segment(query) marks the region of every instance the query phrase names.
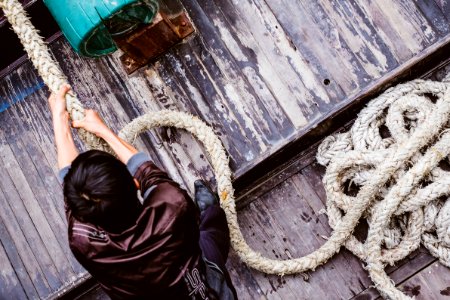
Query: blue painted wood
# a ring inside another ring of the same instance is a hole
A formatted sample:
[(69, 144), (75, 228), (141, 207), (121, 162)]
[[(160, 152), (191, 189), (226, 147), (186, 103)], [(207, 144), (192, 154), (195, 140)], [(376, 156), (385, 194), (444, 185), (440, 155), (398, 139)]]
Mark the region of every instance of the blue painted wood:
[(16, 103), (24, 100), (29, 96), (33, 94), (41, 89), (45, 86), (45, 83), (41, 80), (34, 82), (32, 86), (24, 87), (22, 88), (17, 92), (8, 96), (0, 96), (0, 113), (4, 111)]

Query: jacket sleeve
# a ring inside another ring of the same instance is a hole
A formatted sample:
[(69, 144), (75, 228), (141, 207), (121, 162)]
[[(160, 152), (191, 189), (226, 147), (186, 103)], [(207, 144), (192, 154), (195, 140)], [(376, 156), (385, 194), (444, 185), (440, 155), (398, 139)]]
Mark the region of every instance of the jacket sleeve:
[(69, 171), (71, 166), (69, 166), (71, 165), (67, 166), (59, 170), (58, 175), (58, 180), (61, 185), (64, 183), (64, 179), (66, 175), (67, 175)]
[(139, 152), (130, 158), (127, 164), (128, 169), (135, 179), (139, 182), (140, 188), (145, 197), (146, 192), (151, 189), (153, 189), (159, 184), (163, 182), (173, 182), (166, 172), (165, 172), (160, 169), (151, 161), (149, 156), (143, 152)]

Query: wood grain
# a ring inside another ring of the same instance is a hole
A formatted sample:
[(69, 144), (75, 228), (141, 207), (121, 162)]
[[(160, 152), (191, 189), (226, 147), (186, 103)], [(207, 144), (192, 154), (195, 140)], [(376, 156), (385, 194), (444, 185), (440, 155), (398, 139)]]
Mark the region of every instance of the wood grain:
[[(246, 184), (239, 216), (245, 235), (254, 247), (268, 256), (284, 258), (303, 255), (319, 247), (330, 230), (325, 216), (319, 213), (324, 204), (325, 196), (321, 183), (323, 169), (314, 162), (315, 144), (327, 133), (344, 125), (353, 115), (334, 127), (322, 123), (339, 113), (345, 115), (346, 107), (381, 91), (401, 74), (406, 74), (423, 59), (441, 55), (450, 40), (450, 5), (448, 0), (420, 1), (328, 1), (250, 0), (246, 1), (193, 0), (183, 2), (197, 30), (196, 34), (131, 76), (127, 76), (119, 62), (119, 53), (98, 59), (80, 58), (61, 37), (50, 44), (51, 51), (85, 106), (98, 110), (114, 131), (142, 113), (164, 108), (189, 112), (206, 121), (219, 136), (229, 154), (231, 168), (239, 179), (257, 169)], [(28, 61), (0, 80), (0, 103), (10, 107), (0, 114), (0, 166), (4, 171), (0, 176), (0, 258), (7, 280), (0, 281), (0, 293), (17, 297), (44, 298), (68, 283), (76, 281), (84, 272), (67, 248), (62, 191), (56, 179), (57, 170), (51, 120), (46, 101), (48, 91)], [(242, 299), (344, 299), (374, 294), (361, 263), (345, 250), (305, 281), (301, 276), (280, 277), (263, 275), (242, 265), (232, 253), (229, 267)], [(138, 148), (145, 151), (192, 194), (194, 181), (200, 177), (215, 185), (211, 167), (203, 147), (184, 131), (161, 127), (144, 134), (135, 141)], [(388, 270), (399, 284), (432, 263), (432, 259), (419, 253)], [(307, 133), (314, 132), (301, 151), (288, 151), (290, 146)], [(282, 171), (256, 168), (269, 159), (274, 167), (289, 162), (290, 166)], [(426, 65), (416, 69), (426, 70), (432, 66)], [(265, 175), (271, 180), (257, 181)], [(76, 144), (84, 149), (77, 137)]]

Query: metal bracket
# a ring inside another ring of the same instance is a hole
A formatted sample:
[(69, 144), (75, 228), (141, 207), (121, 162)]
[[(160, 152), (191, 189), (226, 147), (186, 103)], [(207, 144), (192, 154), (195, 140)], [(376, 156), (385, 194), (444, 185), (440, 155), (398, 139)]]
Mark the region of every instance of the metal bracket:
[(149, 63), (153, 59), (166, 52), (173, 46), (194, 32), (194, 28), (185, 12), (173, 17), (169, 17), (160, 11), (155, 17), (151, 24), (138, 28), (129, 34), (114, 38), (117, 45), (124, 53), (120, 58), (123, 65), (127, 73), (130, 74)]

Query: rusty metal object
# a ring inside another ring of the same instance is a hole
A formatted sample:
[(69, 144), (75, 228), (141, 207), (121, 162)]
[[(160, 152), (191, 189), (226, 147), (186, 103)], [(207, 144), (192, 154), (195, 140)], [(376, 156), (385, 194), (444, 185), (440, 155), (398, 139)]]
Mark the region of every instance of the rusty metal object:
[(151, 24), (138, 28), (129, 34), (123, 36), (115, 37), (114, 39), (117, 45), (124, 53), (120, 58), (125, 69), (128, 75), (132, 73), (166, 51), (194, 32), (194, 27), (184, 11), (175, 17), (169, 17), (161, 11), (155, 17)]

